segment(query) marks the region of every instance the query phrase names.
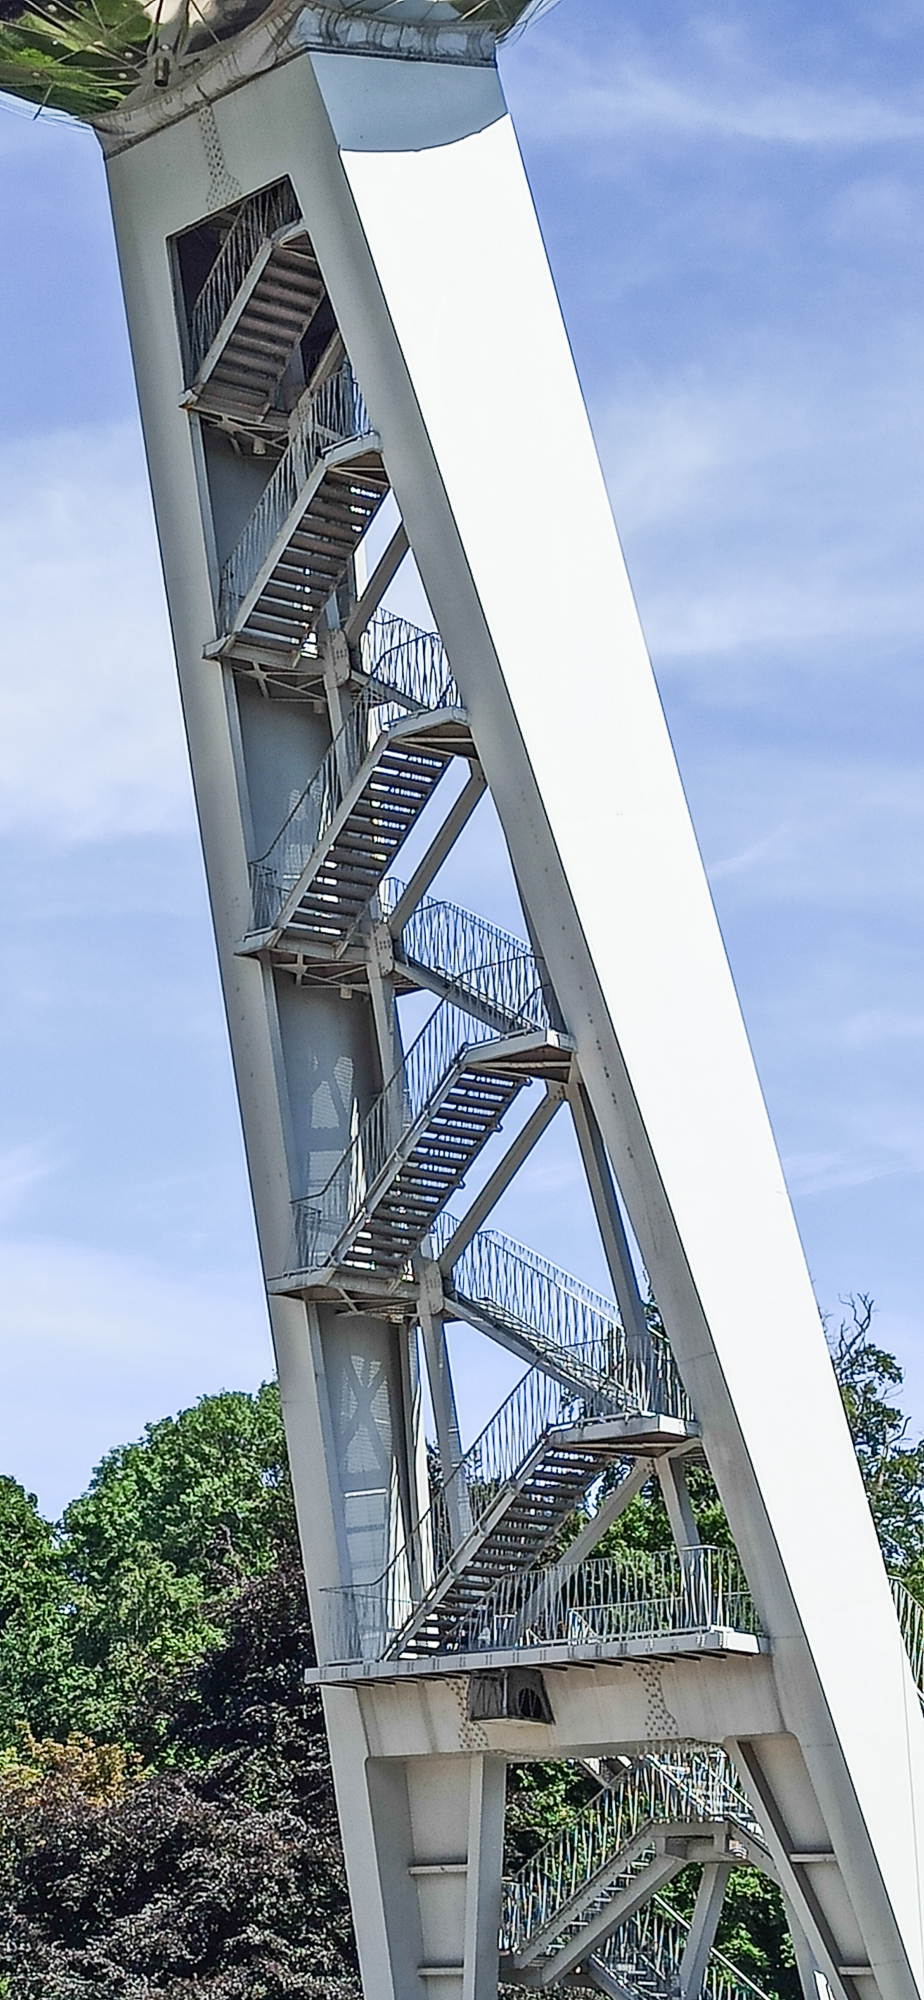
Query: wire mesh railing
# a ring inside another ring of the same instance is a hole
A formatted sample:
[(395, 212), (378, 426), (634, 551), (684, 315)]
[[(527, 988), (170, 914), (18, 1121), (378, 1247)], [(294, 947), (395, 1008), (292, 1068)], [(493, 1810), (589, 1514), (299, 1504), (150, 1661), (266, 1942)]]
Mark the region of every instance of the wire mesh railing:
[(302, 407), (285, 452), (277, 464), (239, 540), (221, 570), (219, 597), (219, 623), (221, 631), (229, 632), (240, 609), (269, 558), (282, 529), (294, 509), (315, 468), (332, 448), (372, 435), (369, 417), (358, 385), (347, 362), (343, 363)]
[(438, 633), (420, 628), (404, 618), (387, 611), (378, 611), (360, 639), (359, 652), (363, 671), (389, 688), (400, 688), (409, 700), (426, 710), (462, 705), (443, 643)]
[[(620, 1986), (640, 1996), (640, 2000), (671, 2000), (679, 1991), (679, 1972), (691, 1927), (689, 1922), (677, 1913), (662, 1895), (655, 1896), (617, 1929), (592, 1955)], [(701, 1990), (702, 2000), (768, 2000), (762, 1989), (721, 1953), (713, 1948), (708, 1959)]]
[(254, 931), (271, 930), (314, 853), (326, 837), (362, 767), (386, 732), (419, 708), (431, 714), (462, 712), (458, 691), (448, 671), (437, 683), (413, 653), (394, 649), (387, 664), (394, 677), (390, 684), (380, 676), (361, 689), (340, 731), (329, 746), (319, 768), (295, 802), (270, 847), (250, 865)]
[[(499, 1503), (505, 1491), (521, 1482), (525, 1466), (549, 1432), (612, 1415), (616, 1399), (611, 1389), (602, 1386), (595, 1394), (569, 1390), (538, 1369), (528, 1370), (464, 1455), (448, 1479), (441, 1482), (412, 1536), (377, 1582), (350, 1591), (329, 1593), (329, 1612), (335, 1616), (340, 1643), (359, 1645), (358, 1658), (379, 1658), (417, 1608), (408, 1595), (410, 1577), (437, 1583), (454, 1555), (459, 1520), (466, 1524), (467, 1539), (477, 1536), (486, 1515)], [(465, 1562), (465, 1544), (456, 1551), (459, 1567)]]
[(501, 1941), (503, 1950), (516, 1956), (543, 1932), (553, 1941), (555, 1920), (594, 1895), (596, 1887), (617, 1869), (620, 1856), (651, 1825), (730, 1821), (751, 1836), (761, 1834), (749, 1802), (737, 1784), (735, 1769), (726, 1753), (718, 1746), (682, 1744), (637, 1759), (600, 1791), (574, 1820), (540, 1848), (516, 1874), (505, 1882)]
[(262, 246), (279, 231), (302, 218), (292, 185), (286, 180), (249, 197), (238, 212), (195, 302), (190, 317), (189, 335), (193, 378), (197, 375)]
[(377, 1186), (398, 1163), (437, 1095), (449, 1083), (471, 1049), (498, 1040), (494, 1029), (445, 1000), (437, 1007), (363, 1121), (353, 1141), (322, 1188), (294, 1203), (294, 1247), (300, 1271), (321, 1268), (337, 1255), (341, 1242), (363, 1214), (371, 1211)]
[[(523, 941), (453, 903), (424, 899), (415, 908), (401, 930), (401, 947), (406, 958), (450, 982), (460, 998), (469, 1000), (475, 1007), (495, 1013), (501, 1026), (509, 1017), (545, 1033), (552, 1027), (552, 1019), (536, 957)], [(393, 878), (386, 878), (380, 889), (381, 908), (386, 918), (398, 906), (404, 885)]]
[[(530, 1248), (487, 1229), (476, 1234), (455, 1261), (451, 1275), (451, 1292), (494, 1325), (524, 1337), (537, 1355), (559, 1368), (563, 1361), (581, 1369), (581, 1378), (597, 1386), (609, 1382), (624, 1411), (671, 1417), (688, 1424), (695, 1421), (694, 1412), (681, 1383), (666, 1334), (650, 1326), (644, 1344), (626, 1335), (614, 1304), (570, 1276)], [(430, 1235), (436, 1254), (451, 1238), (457, 1225), (450, 1215), (439, 1216)]]
[(672, 1634), (724, 1631), (757, 1637), (760, 1626), (741, 1566), (734, 1550), (697, 1545), (683, 1551), (620, 1551), (616, 1557), (592, 1557), (573, 1567), (566, 1561), (543, 1570), (508, 1575), (498, 1583), (483, 1604), (461, 1622), (455, 1642), (459, 1651), (509, 1650), (535, 1646), (597, 1646), (633, 1640), (652, 1640)]
[(896, 1610), (902, 1635), (919, 1695), (924, 1703), (924, 1607), (899, 1578), (891, 1577), (890, 1581)]
[[(737, 1558), (732, 1550), (698, 1546), (684, 1551), (622, 1551), (610, 1557), (592, 1558), (570, 1568), (566, 1561), (548, 1568), (513, 1571), (476, 1608), (453, 1620), (426, 1646), (416, 1629), (422, 1605), (415, 1602), (411, 1580), (428, 1551), (420, 1533), (378, 1582), (325, 1593), (325, 1640), (329, 1663), (365, 1662), (401, 1657), (413, 1629), (415, 1656), (517, 1652), (545, 1646), (579, 1654), (589, 1647), (615, 1650), (634, 1641), (645, 1642), (646, 1651), (669, 1639), (726, 1633), (759, 1638), (760, 1623)], [(465, 1544), (455, 1554), (460, 1572), (464, 1566)]]

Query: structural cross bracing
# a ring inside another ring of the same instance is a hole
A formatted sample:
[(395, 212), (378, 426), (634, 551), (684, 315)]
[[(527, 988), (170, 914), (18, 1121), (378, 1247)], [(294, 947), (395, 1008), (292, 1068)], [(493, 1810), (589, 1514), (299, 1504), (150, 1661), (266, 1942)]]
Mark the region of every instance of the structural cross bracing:
[[(496, 2000), (498, 1982), (593, 1988), (625, 2000), (763, 2000), (714, 1947), (729, 1869), (765, 1869), (783, 1895), (805, 1999), (922, 2000), (912, 1921), (922, 1613), (898, 1593), (899, 1625), (868, 1523), (744, 1045), (564, 340), (491, 64), (466, 29), (404, 25), (416, 62), (365, 45), (362, 6), (323, 54), (252, 23), (169, 88), (115, 114), (104, 133), (282, 1393), (324, 1700), (367, 2000)], [(577, 1193), (597, 1234), (608, 1290), (595, 1291), (498, 1227), (500, 1203), (529, 1217), (528, 1177), (552, 1126), (572, 1130)], [(601, 1781), (587, 1807), (502, 1888), (505, 1763), (580, 1759)], [(502, 1349), (520, 1376), (478, 1435), (461, 1419), (454, 1368)], [(472, 814), (494, 823), (511, 929), (460, 901), (459, 882), (483, 884)], [(675, 1873), (695, 1864), (699, 1883), (689, 1924), (660, 1893)], [(851, 1539), (847, 1576), (824, 1508)], [(880, 1684), (890, 1690), (873, 1732), (866, 1709)], [(813, 1452), (824, 1460), (823, 1505), (810, 1476)], [(703, 1493), (717, 1541), (701, 1538)], [(890, 1743), (888, 1805), (878, 1779)]]

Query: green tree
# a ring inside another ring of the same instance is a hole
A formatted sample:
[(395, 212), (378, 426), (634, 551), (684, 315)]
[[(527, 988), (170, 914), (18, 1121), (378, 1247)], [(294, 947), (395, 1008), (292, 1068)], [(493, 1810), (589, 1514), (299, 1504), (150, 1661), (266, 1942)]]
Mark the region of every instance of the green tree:
[(346, 2000), (361, 2000), (320, 1698), (304, 1684), (304, 1666), (314, 1658), (300, 1565), (285, 1553), (278, 1563), (232, 1589), (219, 1608), (223, 1635), (199, 1660), (169, 1669), (161, 1656), (154, 1712), (157, 1748), (169, 1752), (170, 1766), (125, 1784), (125, 1760), (94, 1757), (79, 1742), (55, 1756), (47, 1744), (29, 1747), (28, 1782), (0, 1787), (0, 1993), (6, 1977), (10, 2000), (144, 2000)]
[(38, 1735), (66, 1733), (72, 1713), (80, 1706), (84, 1679), (73, 1658), (68, 1580), (56, 1531), (39, 1515), (36, 1498), (9, 1477), (0, 1477), (0, 1748), (14, 1742), (18, 1725), (27, 1718)]
[(829, 1339), (832, 1360), (887, 1567), (920, 1596), (924, 1596), (924, 1441), (909, 1438), (909, 1420), (893, 1398), (903, 1385), (904, 1373), (896, 1358), (878, 1346), (871, 1338), (874, 1303), (864, 1294), (847, 1300), (850, 1316)]
[[(358, 2000), (357, 1977), (319, 1701), (302, 1683), (311, 1645), (276, 1388), (268, 1384), (255, 1396), (226, 1393), (148, 1427), (140, 1441), (110, 1453), (57, 1529), (41, 1519), (34, 1499), (9, 1479), (0, 1483), (0, 1986), (14, 2000), (79, 2000), (164, 1993), (172, 2000), (289, 2000)], [(861, 1298), (832, 1339), (832, 1357), (887, 1560), (924, 1598), (924, 1447), (911, 1439), (898, 1400), (903, 1371), (871, 1338), (871, 1304)], [(731, 1959), (781, 2000), (793, 2000), (798, 1987), (779, 1892), (754, 1870), (731, 1875), (718, 1942)], [(508, 1862), (516, 1867), (582, 1808), (595, 1782), (579, 1764), (527, 1764), (510, 1770)], [(653, 1481), (601, 1543), (601, 1552), (669, 1547), (670, 1530), (658, 1487)], [(727, 1523), (707, 1468), (691, 1465), (691, 1498), (704, 1541), (728, 1542)], [(690, 1869), (671, 1886), (676, 1908), (690, 1909), (698, 1872)]]
[(209, 1647), (221, 1642), (220, 1607), (223, 1595), (244, 1578), (267, 1572), (295, 1542), (294, 1518), (277, 1386), (265, 1384), (255, 1395), (227, 1392), (204, 1398), (192, 1408), (148, 1426), (141, 1441), (111, 1451), (94, 1473), (88, 1492), (66, 1509), (58, 1546), (72, 1595), (71, 1644), (86, 1687), (79, 1722), (99, 1734), (129, 1731), (138, 1689), (157, 1663), (168, 1666), (199, 1659)]

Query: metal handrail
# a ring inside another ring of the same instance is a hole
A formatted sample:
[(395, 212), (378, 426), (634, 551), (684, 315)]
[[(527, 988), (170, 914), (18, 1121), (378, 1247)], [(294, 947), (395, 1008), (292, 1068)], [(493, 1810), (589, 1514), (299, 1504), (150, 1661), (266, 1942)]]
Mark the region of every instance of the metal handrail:
[(249, 197), (239, 210), (193, 306), (190, 318), (190, 346), (193, 377), (197, 375), (218, 333), (260, 250), (280, 230), (302, 219), (292, 184), (285, 181)]
[[(550, 1568), (515, 1571), (429, 1649), (435, 1654), (520, 1651), (535, 1647), (604, 1648), (642, 1639), (650, 1646), (666, 1637), (725, 1631), (757, 1638), (761, 1628), (738, 1560), (733, 1550), (698, 1546), (684, 1551), (621, 1551), (610, 1557), (592, 1558), (569, 1568), (566, 1560)], [(330, 1662), (369, 1661), (401, 1656), (401, 1629), (425, 1607), (414, 1603), (414, 1576), (426, 1548), (423, 1536), (411, 1540), (377, 1583), (325, 1591), (324, 1646)], [(456, 1553), (460, 1571), (464, 1568), (465, 1544)]]
[(918, 1599), (898, 1577), (890, 1577), (893, 1599), (913, 1676), (920, 1696), (924, 1703), (924, 1608)]
[(620, 1551), (617, 1557), (592, 1557), (572, 1567), (566, 1559), (551, 1568), (505, 1576), (460, 1626), (453, 1638), (453, 1651), (507, 1650), (540, 1645), (599, 1644), (678, 1633), (724, 1630), (757, 1636), (761, 1629), (740, 1563), (734, 1550), (699, 1545), (682, 1551)]
[(315, 468), (329, 451), (338, 446), (373, 435), (363, 398), (347, 361), (303, 403), (286, 450), (276, 466), (236, 546), (221, 569), (219, 596), (219, 625), (222, 632), (230, 631), (240, 608), (269, 557), (286, 520), (291, 515)]
[[(510, 1393), (459, 1462), (450, 1477), (441, 1483), (412, 1535), (376, 1581), (344, 1593), (328, 1592), (329, 1608), (343, 1633), (355, 1632), (355, 1642), (362, 1647), (357, 1657), (379, 1657), (367, 1650), (370, 1641), (384, 1652), (418, 1607), (409, 1595), (411, 1577), (438, 1586), (454, 1553), (456, 1522), (467, 1519), (475, 1536), (482, 1521), (506, 1489), (516, 1486), (524, 1477), (524, 1467), (549, 1431), (586, 1419), (613, 1414), (617, 1396), (610, 1385), (602, 1386), (596, 1395), (570, 1391), (538, 1369), (530, 1369)], [(456, 1552), (458, 1568), (464, 1566), (465, 1546)]]
[[(553, 1025), (536, 958), (525, 942), (453, 903), (423, 898), (401, 929), (401, 947), (407, 959), (447, 980), (460, 995), (503, 1016), (529, 1019), (535, 1028), (545, 1031)], [(386, 878), (379, 891), (382, 910), (386, 916), (398, 906), (404, 885), (393, 878)]]
[(501, 1948), (515, 1956), (561, 1915), (563, 1923), (583, 1892), (592, 1897), (597, 1876), (615, 1869), (621, 1854), (649, 1826), (683, 1822), (730, 1821), (748, 1834), (760, 1837), (760, 1827), (748, 1801), (737, 1785), (735, 1769), (728, 1755), (718, 1746), (682, 1745), (637, 1759), (602, 1789), (573, 1821), (543, 1845), (517, 1873), (505, 1882)]
[[(618, 1388), (621, 1408), (642, 1414), (668, 1416), (692, 1424), (696, 1417), (679, 1377), (667, 1337), (660, 1328), (649, 1327), (645, 1346), (627, 1337), (614, 1304), (527, 1247), (493, 1230), (478, 1231), (452, 1266), (451, 1292), (498, 1327), (519, 1334), (537, 1352), (558, 1365), (568, 1357), (580, 1365), (584, 1378), (599, 1385), (606, 1381)], [(430, 1232), (436, 1255), (458, 1226), (452, 1216), (440, 1216)]]
[(388, 703), (377, 686), (363, 689), (311, 780), (293, 804), (285, 821), (269, 847), (250, 864), (253, 930), (259, 931), (272, 928), (285, 902), (314, 853), (328, 833), (355, 778), (381, 738), (394, 723), (406, 717), (408, 707), (397, 698)]
[(317, 847), (324, 840), (362, 766), (391, 727), (419, 709), (430, 715), (462, 711), (461, 698), (444, 658), (441, 672), (426, 651), (404, 643), (389, 648), (369, 683), (362, 688), (340, 731), (330, 744), (319, 767), (293, 805), (269, 848), (249, 865), (253, 908), (252, 927), (256, 932), (272, 928), (281, 909)]
[[(656, 1895), (615, 1930), (610, 1938), (592, 1954), (619, 1984), (650, 2000), (676, 1995), (679, 1971), (691, 1926), (661, 1895)], [(714, 1948), (709, 1955), (702, 1985), (702, 2000), (768, 2000), (760, 1987)]]
[[(403, 1061), (365, 1117), (355, 1137), (322, 1187), (294, 1203), (296, 1269), (318, 1269), (336, 1257), (341, 1242), (365, 1209), (371, 1212), (377, 1183), (384, 1182), (438, 1093), (447, 1086), (471, 1048), (498, 1040), (495, 1030), (447, 1000), (439, 1004), (406, 1054)], [(534, 1032), (529, 1021), (522, 1022), (522, 1032)]]
[(389, 686), (399, 688), (424, 709), (463, 705), (442, 642), (438, 632), (417, 627), (409, 620), (387, 611), (378, 611), (358, 642), (363, 671)]

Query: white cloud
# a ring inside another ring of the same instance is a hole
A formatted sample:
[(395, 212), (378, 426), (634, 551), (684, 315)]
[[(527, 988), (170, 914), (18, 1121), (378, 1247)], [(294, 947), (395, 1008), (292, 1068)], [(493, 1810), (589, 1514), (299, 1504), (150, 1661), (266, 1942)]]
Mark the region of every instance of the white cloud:
[(783, 1162), (790, 1190), (797, 1198), (924, 1173), (924, 1124), (915, 1106), (892, 1101), (880, 1089), (872, 1100), (831, 1105), (826, 1122), (835, 1142), (827, 1149), (785, 1151)]
[(847, 1046), (862, 1049), (878, 1047), (898, 1042), (910, 1042), (924, 1040), (924, 1011), (913, 1011), (884, 1006), (859, 1012), (846, 1022), (842, 1031), (842, 1039)]
[(844, 366), (819, 345), (787, 352), (780, 337), (754, 340), (745, 362), (725, 368), (717, 355), (708, 375), (692, 371), (656, 378), (636, 373), (618, 386), (596, 424), (601, 455), (650, 642), (659, 659), (689, 659), (764, 645), (789, 646), (836, 638), (882, 640), (924, 633), (924, 590), (918, 554), (924, 522), (924, 485), (920, 472), (924, 417), (919, 371), (906, 330), (900, 329)]
[(53, 1172), (55, 1163), (45, 1142), (36, 1141), (0, 1149), (0, 1222), (7, 1222), (18, 1212), (31, 1192)]
[(641, 376), (626, 382), (611, 399), (597, 428), (602, 453), (618, 498), (619, 513), (638, 529), (684, 520), (706, 500), (714, 506), (726, 480), (808, 449), (817, 423), (817, 412), (787, 384), (781, 383), (771, 363), (771, 373), (713, 382), (693, 370), (678, 378), (657, 381)]
[[(910, 908), (918, 907), (924, 883), (924, 794), (920, 766), (893, 758), (801, 747), (786, 737), (778, 746), (734, 739), (696, 764), (694, 805), (710, 879), (720, 885), (719, 904), (757, 914), (771, 904), (787, 905), (793, 914), (814, 909), (832, 917), (848, 908), (876, 937), (881, 919), (897, 917), (903, 928)], [(814, 709), (803, 724), (806, 738), (815, 732)]]
[(832, 86), (767, 74), (766, 54), (741, 38), (700, 32), (696, 37), (678, 37), (668, 59), (633, 46), (630, 27), (619, 36), (617, 60), (603, 66), (568, 45), (568, 30), (549, 35), (517, 57), (530, 85), (530, 125), (538, 136), (577, 143), (619, 142), (629, 134), (636, 142), (641, 134), (708, 137), (803, 148), (858, 148), (919, 140), (924, 133), (924, 116), (918, 104), (889, 101), (846, 83)]
[(0, 627), (3, 663), (0, 678), (0, 830), (36, 830), (55, 841), (169, 830), (191, 823), (189, 784), (168, 628), (140, 441), (133, 425), (29, 438), (0, 448)]
[(145, 1423), (224, 1387), (253, 1387), (273, 1370), (255, 1256), (235, 1273), (190, 1275), (173, 1279), (151, 1262), (84, 1244), (37, 1239), (0, 1241), (0, 1299), (3, 1308), (0, 1347), (0, 1468), (37, 1490), (44, 1510), (54, 1515), (86, 1484), (94, 1464), (112, 1446), (140, 1435)]

